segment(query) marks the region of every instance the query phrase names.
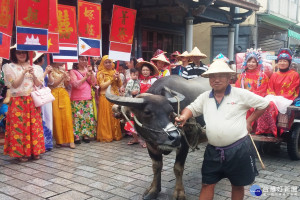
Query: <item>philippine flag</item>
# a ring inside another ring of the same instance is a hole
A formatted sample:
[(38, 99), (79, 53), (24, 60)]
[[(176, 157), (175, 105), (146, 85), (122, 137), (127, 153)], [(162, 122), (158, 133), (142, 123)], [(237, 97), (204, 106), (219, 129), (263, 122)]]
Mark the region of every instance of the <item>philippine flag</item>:
[(109, 59), (119, 60), (126, 61), (130, 61), (131, 52), (132, 44), (119, 43), (115, 42), (110, 42), (109, 57)]
[(92, 56), (97, 57), (101, 56), (100, 51), (101, 44), (101, 40), (91, 39), (87, 38), (79, 37), (79, 55), (84, 56)]
[(5, 34), (1, 32), (0, 33), (0, 57), (7, 59), (9, 59), (10, 55), (10, 50), (11, 36)]
[(61, 52), (53, 54), (53, 62), (61, 62), (59, 63), (73, 62), (77, 63), (78, 61), (78, 57), (77, 44), (65, 44), (60, 43), (59, 46), (59, 51)]
[(17, 50), (32, 51), (47, 51), (48, 49), (48, 30), (46, 29), (31, 28), (25, 27), (17, 27), (17, 32), (16, 36), (17, 44)]

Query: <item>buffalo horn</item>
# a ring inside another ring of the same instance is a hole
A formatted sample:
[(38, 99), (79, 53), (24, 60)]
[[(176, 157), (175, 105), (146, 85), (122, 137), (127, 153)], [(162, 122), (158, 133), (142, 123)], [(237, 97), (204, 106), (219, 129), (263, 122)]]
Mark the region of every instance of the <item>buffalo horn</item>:
[(112, 103), (119, 105), (131, 107), (136, 107), (142, 105), (144, 103), (144, 99), (142, 98), (136, 98), (128, 97), (118, 96), (111, 93), (111, 86), (109, 86), (106, 91), (105, 95), (108, 101), (110, 101)]
[(180, 102), (185, 99), (185, 96), (180, 93), (177, 92), (168, 88), (169, 87), (164, 87), (165, 90), (171, 94), (175, 96), (173, 97), (168, 98), (168, 100), (171, 104), (174, 103), (178, 103), (178, 101)]

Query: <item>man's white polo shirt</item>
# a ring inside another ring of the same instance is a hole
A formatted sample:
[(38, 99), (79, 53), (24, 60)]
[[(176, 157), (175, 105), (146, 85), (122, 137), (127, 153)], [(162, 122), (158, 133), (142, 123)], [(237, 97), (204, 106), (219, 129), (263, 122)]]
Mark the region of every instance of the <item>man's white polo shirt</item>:
[(214, 146), (222, 147), (227, 146), (244, 137), (247, 135), (247, 130), (246, 115), (247, 111), (251, 108), (260, 109), (265, 109), (269, 105), (269, 101), (247, 90), (239, 88), (231, 87), (229, 84), (226, 90), (225, 95), (221, 103), (218, 105), (215, 99), (212, 91), (208, 91), (198, 96), (196, 100), (187, 107), (192, 113), (194, 117), (198, 116), (203, 114), (206, 125), (206, 134), (208, 139), (208, 143)]

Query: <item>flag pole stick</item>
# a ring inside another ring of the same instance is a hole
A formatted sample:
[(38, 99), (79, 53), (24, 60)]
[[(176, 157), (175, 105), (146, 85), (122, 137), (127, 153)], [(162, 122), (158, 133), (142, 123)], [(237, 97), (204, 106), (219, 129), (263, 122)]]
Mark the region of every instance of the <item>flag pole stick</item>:
[(33, 64), (33, 51), (29, 51), (29, 55), (30, 63), (31, 67)]
[(90, 56), (88, 56), (88, 65), (91, 65)]
[(50, 55), (51, 54), (47, 53), (47, 65), (50, 65)]

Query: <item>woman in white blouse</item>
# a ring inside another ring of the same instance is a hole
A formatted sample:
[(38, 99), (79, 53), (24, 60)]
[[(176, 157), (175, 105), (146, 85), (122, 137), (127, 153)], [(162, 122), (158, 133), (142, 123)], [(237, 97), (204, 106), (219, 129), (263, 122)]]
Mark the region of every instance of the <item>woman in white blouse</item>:
[(8, 110), (4, 148), (4, 154), (9, 156), (18, 158), (22, 162), (26, 162), (32, 156), (33, 159), (40, 159), (40, 154), (44, 153), (45, 151), (44, 139), (42, 123), (41, 112), (40, 108), (35, 107), (30, 94), (34, 89), (36, 87), (43, 85), (43, 71), (41, 67), (35, 65), (31, 66), (28, 61), (29, 59), (28, 51), (19, 51), (14, 48), (11, 51), (11, 59), (12, 63), (3, 66), (5, 84), (10, 88), (11, 96)]

